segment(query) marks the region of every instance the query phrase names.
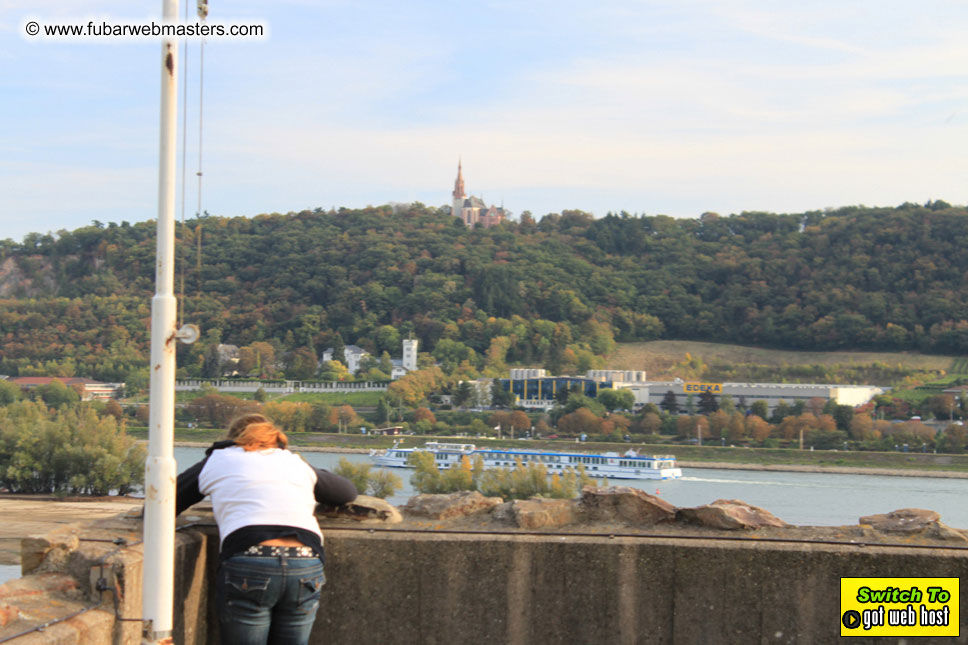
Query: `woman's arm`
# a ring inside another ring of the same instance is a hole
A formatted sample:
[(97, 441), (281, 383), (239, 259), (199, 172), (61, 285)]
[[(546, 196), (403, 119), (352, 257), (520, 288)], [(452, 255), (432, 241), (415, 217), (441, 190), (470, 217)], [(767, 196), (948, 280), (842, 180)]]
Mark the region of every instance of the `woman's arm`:
[(176, 516), (194, 504), (203, 500), (204, 496), (199, 489), (198, 477), (208, 459), (207, 455), (206, 458), (187, 469), (177, 477), (176, 488)]
[(345, 478), (319, 468), (312, 468), (318, 477), (314, 490), (314, 495), (317, 502), (332, 505), (342, 505), (352, 501), (358, 496), (358, 491), (352, 482)]

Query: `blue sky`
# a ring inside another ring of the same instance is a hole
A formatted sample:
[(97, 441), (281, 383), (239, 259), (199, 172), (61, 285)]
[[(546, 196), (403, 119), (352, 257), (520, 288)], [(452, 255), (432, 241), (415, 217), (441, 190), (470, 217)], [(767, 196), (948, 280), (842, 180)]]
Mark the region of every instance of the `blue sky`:
[[(292, 0), (261, 3), (211, 0), (211, 21), (263, 21), (271, 33), (264, 41), (211, 41), (205, 46), (203, 210), (229, 216), (418, 200), (434, 206), (449, 203), (458, 157), (463, 159), (467, 192), (537, 216), (574, 207), (602, 216), (613, 210), (694, 218), (706, 210), (726, 214), (748, 210), (791, 212), (854, 204), (885, 205), (940, 199), (963, 205), (968, 173), (968, 2), (832, 2), (565, 0), (368, 2)], [(143, 221), (156, 217), (159, 102), (158, 42), (108, 44), (27, 40), (23, 22), (158, 19), (162, 3), (0, 0), (0, 238), (75, 228), (97, 221)], [(195, 213), (198, 122), (198, 43), (188, 51), (188, 218)]]

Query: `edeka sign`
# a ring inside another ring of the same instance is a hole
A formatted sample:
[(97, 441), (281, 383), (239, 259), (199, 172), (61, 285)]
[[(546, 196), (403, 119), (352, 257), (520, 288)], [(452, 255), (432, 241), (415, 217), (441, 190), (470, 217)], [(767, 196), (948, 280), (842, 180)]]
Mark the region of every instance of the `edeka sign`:
[(841, 636), (907, 636), (911, 637), (944, 636), (959, 636), (959, 578), (841, 578)]
[(684, 383), (683, 387), (686, 394), (699, 394), (703, 392), (710, 392), (714, 394), (722, 394), (722, 383), (691, 383)]

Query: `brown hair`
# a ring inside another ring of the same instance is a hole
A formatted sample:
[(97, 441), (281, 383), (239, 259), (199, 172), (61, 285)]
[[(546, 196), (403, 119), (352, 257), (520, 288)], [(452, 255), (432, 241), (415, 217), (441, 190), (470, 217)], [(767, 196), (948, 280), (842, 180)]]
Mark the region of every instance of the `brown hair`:
[(277, 447), (284, 449), (288, 447), (288, 439), (284, 432), (269, 422), (263, 423), (250, 423), (234, 440), (236, 444), (242, 447), (247, 451), (254, 451)]
[(233, 420), (228, 429), (227, 439), (235, 440), (245, 430), (248, 425), (258, 423), (267, 423), (271, 424), (271, 420), (267, 417), (259, 413), (250, 413), (240, 416)]

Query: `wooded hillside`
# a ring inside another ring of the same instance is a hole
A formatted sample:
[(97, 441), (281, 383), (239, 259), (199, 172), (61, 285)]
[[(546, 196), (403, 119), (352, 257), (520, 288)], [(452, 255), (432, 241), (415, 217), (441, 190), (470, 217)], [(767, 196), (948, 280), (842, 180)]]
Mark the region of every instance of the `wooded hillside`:
[[(180, 350), (185, 372), (202, 374), (206, 369), (205, 352), (218, 341), (244, 346), (265, 342), (289, 370), (297, 353), (303, 366), (332, 344), (355, 343), (378, 355), (385, 350), (398, 357), (400, 338), (412, 332), (437, 359), (452, 369), (499, 371), (509, 362), (545, 365), (556, 372), (585, 369), (613, 349), (615, 340), (693, 339), (811, 350), (851, 349), (900, 350), (963, 354), (968, 346), (968, 211), (942, 202), (886, 208), (853, 207), (800, 214), (747, 213), (691, 219), (620, 214), (597, 219), (575, 210), (487, 229), (468, 230), (455, 218), (419, 204), (395, 212), (392, 207), (263, 215), (252, 218), (200, 217), (179, 230), (177, 285), (184, 275), (184, 320), (201, 326), (204, 342)], [(56, 236), (31, 234), (21, 243), (0, 241), (0, 374), (75, 373), (118, 382), (146, 364), (149, 308), (154, 279), (155, 223), (95, 224)]]

